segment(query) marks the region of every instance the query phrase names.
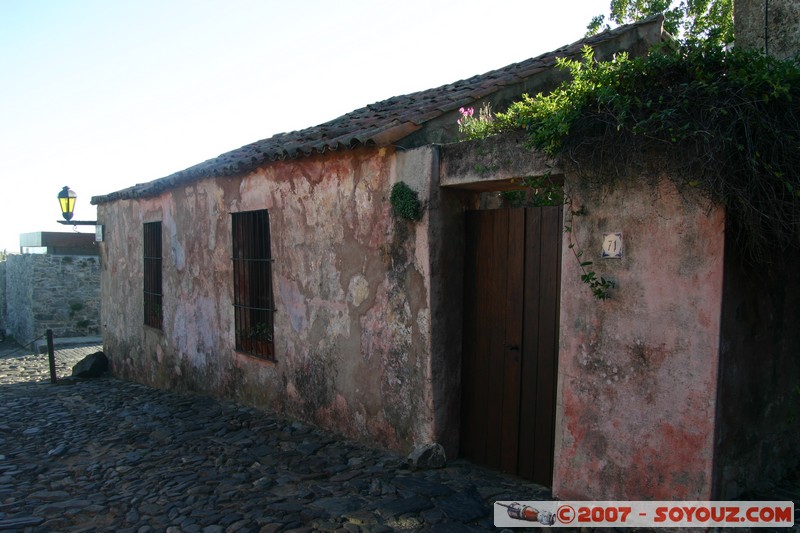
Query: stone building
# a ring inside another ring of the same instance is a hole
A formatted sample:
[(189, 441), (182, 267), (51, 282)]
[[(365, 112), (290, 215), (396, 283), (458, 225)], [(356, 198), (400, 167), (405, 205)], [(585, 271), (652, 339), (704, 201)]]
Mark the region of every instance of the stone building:
[[(636, 55), (667, 38), (657, 17), (582, 40), (541, 56), (445, 86), (381, 101), (319, 126), (258, 141), (165, 178), (93, 198), (106, 237), (100, 245), (104, 344), (115, 374), (155, 386), (188, 389), (226, 397), (314, 423), (343, 435), (402, 452), (422, 443), (440, 442), (449, 452), (553, 486), (556, 497), (602, 499), (705, 499), (734, 495), (792, 467), (783, 450), (797, 445), (796, 428), (778, 429), (776, 419), (756, 419), (764, 407), (781, 417), (791, 405), (769, 393), (755, 379), (792, 362), (789, 355), (796, 347), (785, 319), (758, 320), (738, 312), (755, 298), (755, 287), (737, 285), (736, 253), (725, 247), (725, 215), (719, 207), (700, 206), (661, 180), (654, 191), (643, 183), (595, 197), (574, 176), (562, 175), (564, 186), (596, 206), (573, 232), (586, 248), (609, 257), (602, 263), (620, 283), (613, 300), (598, 306), (582, 285), (564, 230), (562, 208), (484, 209), (500, 191), (518, 188), (518, 179), (547, 173), (548, 162), (523, 148), (523, 139), (513, 136), (457, 145), (459, 109), (488, 103), (500, 110), (524, 93), (546, 91), (563, 79), (554, 59), (579, 56), (585, 44), (602, 60), (623, 49)], [(747, 356), (755, 337), (730, 340), (745, 326), (756, 336), (766, 329), (788, 332), (775, 338), (770, 363), (758, 368)], [(421, 218), (407, 221), (393, 213), (392, 192), (403, 181), (421, 200)], [(753, 439), (766, 432), (775, 453), (751, 450)], [(789, 382), (780, 377), (767, 382), (786, 393)], [(744, 428), (731, 413), (741, 411), (754, 428)], [(732, 394), (739, 387), (751, 388), (753, 395)]]

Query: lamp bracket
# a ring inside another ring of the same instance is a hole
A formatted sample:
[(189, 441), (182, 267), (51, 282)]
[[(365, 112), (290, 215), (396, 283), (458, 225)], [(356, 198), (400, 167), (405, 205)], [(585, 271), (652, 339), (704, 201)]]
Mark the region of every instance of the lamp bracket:
[(97, 221), (77, 221), (73, 220), (71, 221), (57, 220), (58, 223), (64, 225), (74, 226), (81, 225), (97, 225)]

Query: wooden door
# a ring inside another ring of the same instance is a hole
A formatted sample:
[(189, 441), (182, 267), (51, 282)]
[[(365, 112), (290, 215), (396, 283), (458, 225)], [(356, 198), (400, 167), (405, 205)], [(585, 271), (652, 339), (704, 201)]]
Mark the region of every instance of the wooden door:
[(553, 447), (558, 340), (558, 326), (562, 216), (561, 207), (545, 207), (507, 210), (468, 211), (466, 221), (466, 237), (463, 348), (462, 367), (461, 454), (478, 463), (522, 476), (547, 486), (552, 484)]

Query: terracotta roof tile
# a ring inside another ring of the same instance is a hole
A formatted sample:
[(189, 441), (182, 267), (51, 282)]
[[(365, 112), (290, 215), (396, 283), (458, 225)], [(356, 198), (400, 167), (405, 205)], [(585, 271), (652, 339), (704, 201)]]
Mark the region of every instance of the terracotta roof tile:
[(632, 35), (641, 40), (638, 33), (642, 27), (657, 26), (658, 38), (665, 39), (662, 29), (663, 17), (652, 17), (645, 20), (581, 40), (548, 53), (492, 71), (439, 87), (405, 95), (395, 96), (359, 109), (320, 125), (299, 131), (282, 133), (244, 146), (166, 177), (109, 194), (92, 198), (92, 203), (99, 204), (125, 198), (134, 198), (156, 195), (166, 189), (201, 178), (239, 175), (250, 172), (272, 161), (352, 148), (363, 145), (391, 145), (420, 129), (425, 123), (491, 95), (507, 86), (517, 84), (554, 67), (557, 57), (578, 56), (585, 45), (596, 46)]

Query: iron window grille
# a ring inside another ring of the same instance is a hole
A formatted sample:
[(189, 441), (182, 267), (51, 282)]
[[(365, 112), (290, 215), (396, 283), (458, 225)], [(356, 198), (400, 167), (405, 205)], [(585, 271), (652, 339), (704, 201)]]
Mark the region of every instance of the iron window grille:
[(144, 268), (143, 285), (143, 297), (144, 325), (163, 330), (163, 312), (162, 273), (162, 241), (161, 222), (152, 222), (143, 224), (143, 264)]
[(236, 350), (258, 357), (274, 361), (274, 303), (272, 281), (272, 265), (269, 214), (267, 210), (232, 213), (232, 232), (234, 292), (235, 342)]

